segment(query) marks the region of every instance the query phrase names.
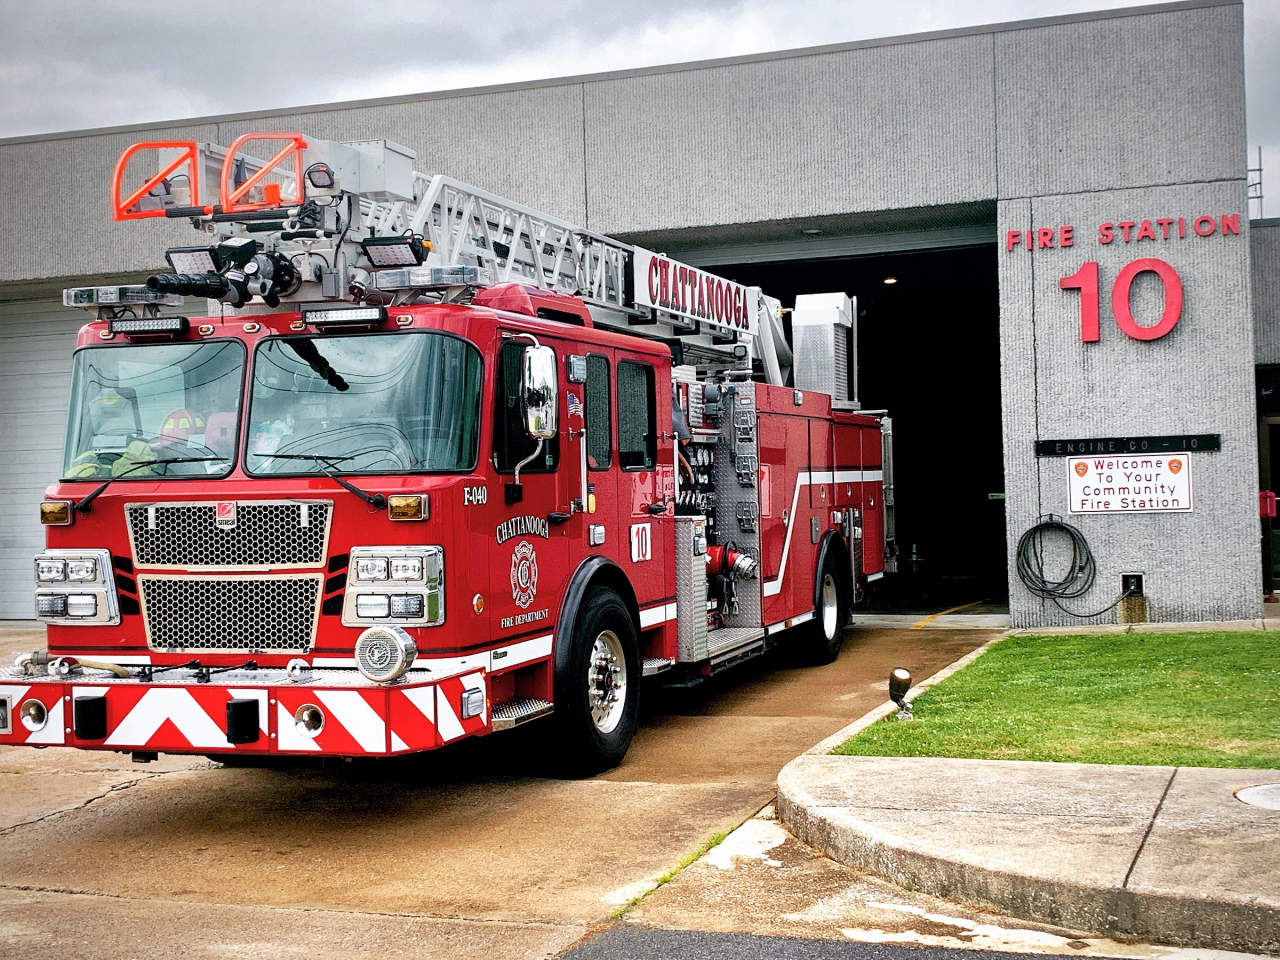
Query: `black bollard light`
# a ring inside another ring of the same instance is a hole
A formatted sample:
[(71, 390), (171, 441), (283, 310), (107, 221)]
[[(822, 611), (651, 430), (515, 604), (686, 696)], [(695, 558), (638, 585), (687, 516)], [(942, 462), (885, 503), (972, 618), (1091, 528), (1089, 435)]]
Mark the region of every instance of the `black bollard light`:
[(912, 678), (910, 672), (903, 668), (895, 668), (890, 674), (888, 687), (890, 700), (898, 705), (897, 719), (904, 721), (914, 720), (910, 704), (905, 698), (912, 685)]

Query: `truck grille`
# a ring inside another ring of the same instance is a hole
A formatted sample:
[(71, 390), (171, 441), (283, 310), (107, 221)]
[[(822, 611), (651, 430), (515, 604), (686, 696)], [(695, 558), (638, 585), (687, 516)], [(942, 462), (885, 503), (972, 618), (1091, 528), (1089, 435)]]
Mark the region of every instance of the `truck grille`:
[(209, 501), (189, 503), (127, 504), (125, 509), (135, 563), (141, 568), (166, 567), (228, 569), (255, 567), (314, 567), (324, 563), (332, 509), (332, 501), (241, 501), (236, 504), (233, 527), (221, 528), (215, 523), (216, 502)]
[(149, 646), (153, 649), (239, 653), (276, 652), (304, 653), (310, 650), (316, 626), (323, 578), (322, 574), (256, 578), (240, 576), (220, 577), (139, 576), (138, 581), (142, 598), (142, 608)]

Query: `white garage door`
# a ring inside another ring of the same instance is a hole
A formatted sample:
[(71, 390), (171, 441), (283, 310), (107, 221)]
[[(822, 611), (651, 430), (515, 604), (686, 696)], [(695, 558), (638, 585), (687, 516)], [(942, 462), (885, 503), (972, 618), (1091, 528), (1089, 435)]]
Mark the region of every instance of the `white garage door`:
[(78, 329), (91, 318), (84, 310), (69, 310), (54, 300), (0, 302), (0, 620), (30, 620), (33, 616), (33, 556), (45, 544), (37, 510), (46, 486), (59, 477), (72, 355)]

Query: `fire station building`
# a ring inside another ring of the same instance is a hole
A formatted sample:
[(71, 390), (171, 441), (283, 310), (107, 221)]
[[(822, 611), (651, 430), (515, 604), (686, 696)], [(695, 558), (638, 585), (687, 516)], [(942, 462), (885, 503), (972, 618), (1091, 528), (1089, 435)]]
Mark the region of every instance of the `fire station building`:
[[(1061, 605), (1077, 614), (1101, 611), (1122, 593), (1122, 577), (1139, 573), (1150, 621), (1255, 620), (1278, 559), (1259, 503), (1280, 450), (1280, 304), (1280, 221), (1248, 218), (1242, 6), (1236, 0), (1190, 1), (595, 75), (281, 110), (0, 140), (0, 183), (6, 203), (0, 254), (0, 619), (31, 619), (32, 557), (44, 543), (36, 506), (59, 470), (75, 332), (88, 315), (62, 307), (61, 288), (96, 282), (136, 282), (165, 267), (156, 251), (194, 241), (186, 221), (112, 222), (107, 194), (114, 162), (126, 145), (143, 139), (227, 142), (251, 130), (294, 130), (333, 140), (392, 139), (417, 151), (417, 168), (445, 173), (600, 231), (760, 287), (790, 306), (797, 294), (842, 291), (857, 299), (855, 365), (861, 406), (892, 413), (899, 580), (941, 603), (1007, 597), (1015, 627), (1115, 621), (1117, 608), (1080, 620), (1028, 592), (1018, 574), (1018, 541), (1046, 513), (1061, 517), (1081, 531), (1098, 566), (1093, 590)], [(1067, 560), (1051, 554), (1044, 563), (1059, 577)]]

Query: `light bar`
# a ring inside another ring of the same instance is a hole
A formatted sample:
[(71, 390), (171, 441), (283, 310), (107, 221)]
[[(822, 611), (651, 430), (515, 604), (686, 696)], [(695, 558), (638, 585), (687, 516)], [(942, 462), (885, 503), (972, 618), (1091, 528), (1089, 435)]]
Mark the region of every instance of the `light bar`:
[(173, 272), (180, 274), (201, 274), (218, 272), (218, 259), (216, 248), (212, 246), (172, 247), (166, 251), (165, 256)]
[(426, 254), (426, 249), (421, 239), (411, 235), (371, 237), (361, 241), (362, 248), (371, 265), (376, 268), (404, 266), (416, 266), (422, 264)]
[(72, 307), (91, 308), (99, 306), (150, 304), (165, 306), (181, 306), (184, 300), (180, 295), (160, 293), (150, 289), (144, 284), (133, 285), (67, 288), (63, 292), (63, 302), (65, 306)]
[(374, 275), (377, 287), (382, 290), (421, 289), (442, 288), (460, 286), (489, 286), (493, 284), (492, 270), (475, 266), (456, 266), (446, 267), (434, 266), (382, 271)]
[(385, 322), (387, 314), (384, 307), (367, 307), (303, 309), (301, 315), (304, 323), (317, 327), (351, 325), (375, 325)]
[(128, 336), (177, 336), (185, 334), (189, 328), (188, 317), (173, 317), (131, 318), (115, 319), (109, 320), (109, 331), (113, 334), (122, 334)]

